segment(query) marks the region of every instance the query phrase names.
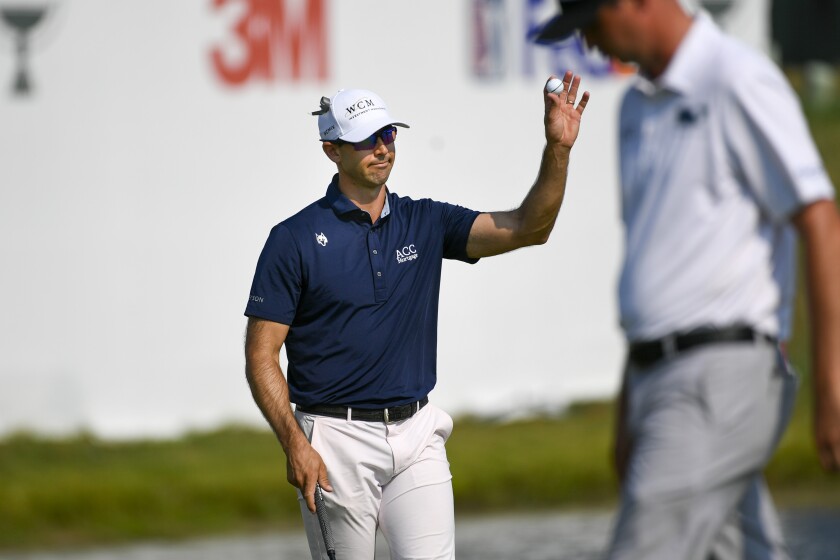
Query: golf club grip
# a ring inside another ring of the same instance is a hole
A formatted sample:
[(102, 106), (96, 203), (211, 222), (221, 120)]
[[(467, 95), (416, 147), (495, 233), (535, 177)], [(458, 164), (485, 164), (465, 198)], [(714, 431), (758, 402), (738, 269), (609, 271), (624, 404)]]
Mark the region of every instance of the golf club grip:
[(322, 492), (320, 485), (316, 485), (315, 494), (315, 499), (316, 511), (327, 551), (330, 560), (335, 560), (335, 547), (332, 534), (328, 516), (324, 502)]

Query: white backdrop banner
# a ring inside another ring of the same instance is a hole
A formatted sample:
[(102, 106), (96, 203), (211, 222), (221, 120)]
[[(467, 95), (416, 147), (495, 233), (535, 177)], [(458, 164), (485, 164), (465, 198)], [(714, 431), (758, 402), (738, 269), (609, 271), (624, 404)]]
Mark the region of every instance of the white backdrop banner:
[(257, 258), (270, 227), (322, 195), (335, 169), (321, 151), (314, 116), (320, 98), (346, 86), (376, 90), (412, 127), (399, 137), (397, 164), (388, 186), (402, 195), (433, 198), (487, 211), (516, 207), (535, 179), (543, 146), (541, 87), (548, 76), (570, 69), (582, 74), (592, 97), (571, 165), (566, 201), (548, 244), (485, 260), (475, 266), (445, 263), (441, 298), (438, 385), (431, 398), (452, 413), (504, 415), (542, 408), (555, 410), (572, 399), (612, 396), (616, 390), (624, 348), (616, 318), (615, 289), (622, 235), (618, 219), (615, 141), (616, 105), (627, 82), (619, 65), (586, 55), (578, 40), (551, 49), (527, 44), (525, 34), (555, 10), (554, 0), (389, 1), (267, 0), (78, 0), (50, 1), (0, 0), (0, 419), (0, 433), (23, 428), (61, 434), (85, 428), (105, 437), (166, 436), (231, 421), (262, 423), (244, 379), (243, 314)]

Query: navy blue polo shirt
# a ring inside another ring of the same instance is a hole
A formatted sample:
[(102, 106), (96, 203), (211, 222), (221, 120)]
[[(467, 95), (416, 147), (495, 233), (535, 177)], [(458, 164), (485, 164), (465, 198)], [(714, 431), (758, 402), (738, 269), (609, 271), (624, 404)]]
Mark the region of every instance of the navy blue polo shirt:
[(478, 260), (466, 257), (466, 245), (470, 230), (479, 212), (429, 199), (413, 200), (388, 191), (385, 210), (376, 223), (339, 191), (336, 174), (324, 197), (273, 228), (259, 258), (245, 315), (290, 325), (285, 345), (289, 363), (287, 375), (291, 401), (299, 405), (337, 404), (361, 408), (379, 408), (404, 404), (424, 398), (435, 387), (439, 290), (443, 258), (473, 263)]

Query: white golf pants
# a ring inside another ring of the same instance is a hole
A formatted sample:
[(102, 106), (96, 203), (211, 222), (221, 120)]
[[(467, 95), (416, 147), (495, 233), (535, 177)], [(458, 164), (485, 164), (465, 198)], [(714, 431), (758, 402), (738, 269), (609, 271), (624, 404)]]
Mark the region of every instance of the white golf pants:
[[(376, 532), (379, 528), (388, 542), (392, 560), (454, 560), (454, 512), (451, 475), (444, 445), (451, 433), (453, 424), (450, 416), (430, 403), (409, 419), (389, 424), (328, 417), (296, 412), (297, 421), (324, 461), (333, 492), (323, 492), (335, 543), (336, 557), (340, 560), (362, 560), (374, 558)], [(328, 560), (317, 516), (309, 511), (298, 491), (304, 523), (313, 560)]]

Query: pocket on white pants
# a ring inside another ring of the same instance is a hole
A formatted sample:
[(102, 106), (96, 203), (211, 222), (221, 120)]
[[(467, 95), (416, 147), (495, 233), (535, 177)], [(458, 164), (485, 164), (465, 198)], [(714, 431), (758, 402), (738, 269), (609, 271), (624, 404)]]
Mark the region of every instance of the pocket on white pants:
[(295, 416), (298, 424), (311, 444), (314, 432), (316, 416), (302, 413), (295, 412)]
[(451, 435), (454, 426), (454, 422), (451, 416), (442, 409), (432, 404), (428, 404), (427, 407), (431, 407), (436, 414), (436, 419), (435, 423), (436, 425), (435, 432), (440, 435), (445, 443)]

